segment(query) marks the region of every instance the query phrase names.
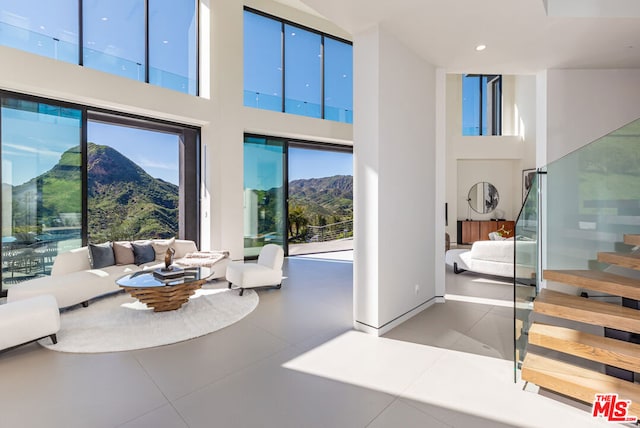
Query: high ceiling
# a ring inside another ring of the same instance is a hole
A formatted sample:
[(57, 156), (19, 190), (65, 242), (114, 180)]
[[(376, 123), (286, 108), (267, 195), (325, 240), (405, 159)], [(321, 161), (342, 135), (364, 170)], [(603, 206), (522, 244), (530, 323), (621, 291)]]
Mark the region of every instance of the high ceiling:
[[(403, 42), (429, 62), (450, 72), (515, 74), (520, 73), (531, 73), (550, 68), (640, 68), (640, 0), (376, 0), (277, 0), (308, 12), (310, 8), (354, 35), (377, 24)], [(488, 47), (482, 53), (474, 50), (480, 43)], [(544, 5), (548, 5), (549, 15)]]

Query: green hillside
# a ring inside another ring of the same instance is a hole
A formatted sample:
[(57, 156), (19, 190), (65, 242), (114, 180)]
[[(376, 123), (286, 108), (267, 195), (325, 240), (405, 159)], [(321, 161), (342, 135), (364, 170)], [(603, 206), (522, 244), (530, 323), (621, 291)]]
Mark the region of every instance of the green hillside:
[(99, 242), (108, 240), (164, 238), (176, 236), (178, 231), (178, 210), (179, 190), (178, 186), (152, 177), (136, 164), (109, 146), (90, 144), (88, 146), (88, 201), (89, 235), (90, 241)]
[(307, 226), (323, 226), (329, 224), (353, 219), (353, 177), (346, 175), (336, 175), (338, 176), (294, 180), (289, 183), (289, 236), (294, 240), (304, 240)]
[[(179, 190), (178, 186), (152, 177), (136, 164), (111, 147), (88, 143), (88, 180), (87, 184), (88, 204), (88, 223), (89, 241), (94, 242), (174, 237), (178, 232), (178, 210)], [(15, 225), (29, 227), (35, 224), (51, 227), (59, 225), (62, 221), (61, 214), (72, 213), (81, 213), (81, 184), (80, 153), (78, 148), (68, 150), (62, 155), (60, 161), (52, 169), (28, 182), (13, 188), (13, 217)], [(38, 219), (30, 218), (33, 209), (27, 208), (34, 203), (35, 198), (41, 198), (38, 204)], [(34, 230), (37, 234), (42, 231)]]

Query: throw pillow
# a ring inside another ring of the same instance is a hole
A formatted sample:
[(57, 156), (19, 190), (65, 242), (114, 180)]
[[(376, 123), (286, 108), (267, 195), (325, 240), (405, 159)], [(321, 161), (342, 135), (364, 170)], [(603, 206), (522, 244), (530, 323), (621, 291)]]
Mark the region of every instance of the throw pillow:
[(135, 257), (131, 243), (126, 241), (121, 241), (119, 242), (113, 242), (113, 249), (115, 260), (115, 264), (120, 265), (135, 264)]
[(151, 240), (151, 244), (154, 248), (156, 260), (160, 261), (164, 261), (164, 258), (167, 250), (174, 245), (175, 241), (175, 237), (167, 240)]
[(139, 265), (155, 261), (155, 253), (153, 247), (150, 242), (146, 243), (132, 242), (131, 244), (133, 249), (134, 257), (134, 261), (136, 265)]
[(88, 247), (89, 251), (90, 263), (92, 269), (100, 269), (109, 266), (115, 265), (115, 259), (113, 250), (110, 241), (105, 243), (96, 245), (97, 244), (89, 244)]

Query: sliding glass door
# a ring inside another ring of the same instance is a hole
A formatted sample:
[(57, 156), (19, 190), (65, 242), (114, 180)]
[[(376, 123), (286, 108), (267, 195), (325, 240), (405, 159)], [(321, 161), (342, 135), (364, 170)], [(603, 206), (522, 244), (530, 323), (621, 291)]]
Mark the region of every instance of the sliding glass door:
[(353, 155), (350, 147), (289, 140), (279, 138), (247, 135), (244, 142), (244, 239), (245, 257), (250, 258), (257, 256), (264, 244), (273, 243), (283, 246), (287, 255), (297, 255), (348, 250), (353, 250)]
[(285, 143), (280, 140), (263, 137), (246, 136), (244, 144), (244, 251), (245, 257), (256, 257), (263, 246), (269, 243), (273, 243), (284, 246), (285, 242), (285, 183), (286, 164), (285, 155)]
[(353, 157), (351, 149), (292, 142), (288, 150), (288, 255), (297, 255), (349, 250), (353, 250)]
[(82, 110), (8, 97), (2, 99), (0, 118), (1, 131), (2, 205), (2, 269), (3, 289), (21, 281), (43, 274), (48, 274), (57, 253), (81, 246), (83, 201), (82, 158)]

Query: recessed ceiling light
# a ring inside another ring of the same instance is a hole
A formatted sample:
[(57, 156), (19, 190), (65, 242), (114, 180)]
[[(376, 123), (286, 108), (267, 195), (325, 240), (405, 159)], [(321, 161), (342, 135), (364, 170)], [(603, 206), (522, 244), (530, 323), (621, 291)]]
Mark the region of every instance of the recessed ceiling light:
[(486, 49), (486, 45), (480, 44), (481, 45), (477, 45), (475, 49), (477, 51), (482, 51)]
[(163, 40), (162, 44), (163, 42), (163, 44), (167, 44), (170, 42), (167, 40)]
[(101, 20), (103, 21), (107, 21), (108, 19), (108, 17), (102, 17)]

